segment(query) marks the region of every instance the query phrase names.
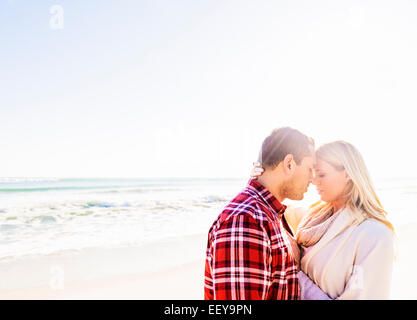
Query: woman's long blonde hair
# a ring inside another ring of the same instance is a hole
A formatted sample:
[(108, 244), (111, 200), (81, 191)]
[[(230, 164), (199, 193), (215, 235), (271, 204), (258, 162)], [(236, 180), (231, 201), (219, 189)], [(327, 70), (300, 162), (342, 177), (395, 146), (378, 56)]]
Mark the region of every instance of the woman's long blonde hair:
[(320, 146), (316, 151), (316, 157), (330, 164), (338, 171), (345, 170), (350, 179), (346, 193), (347, 203), (345, 204), (355, 211), (359, 211), (368, 218), (373, 218), (385, 224), (394, 234), (394, 227), (386, 218), (387, 213), (381, 204), (379, 199), (376, 194), (375, 189), (364, 161), (358, 150), (352, 145), (344, 141), (336, 141)]

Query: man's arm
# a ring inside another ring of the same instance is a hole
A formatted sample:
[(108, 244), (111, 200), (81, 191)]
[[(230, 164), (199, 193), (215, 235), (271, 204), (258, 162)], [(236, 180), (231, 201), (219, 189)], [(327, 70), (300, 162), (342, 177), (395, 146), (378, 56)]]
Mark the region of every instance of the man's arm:
[(266, 298), (271, 280), (270, 262), (271, 252), (268, 236), (257, 221), (247, 213), (241, 213), (233, 216), (223, 222), (221, 227), (216, 233), (216, 237), (213, 244), (214, 248), (213, 253), (213, 283), (214, 299), (223, 300), (260, 300)]
[(299, 271), (297, 275), (298, 276), (301, 292), (301, 300), (333, 300), (323, 291), (306, 275), (301, 271)]

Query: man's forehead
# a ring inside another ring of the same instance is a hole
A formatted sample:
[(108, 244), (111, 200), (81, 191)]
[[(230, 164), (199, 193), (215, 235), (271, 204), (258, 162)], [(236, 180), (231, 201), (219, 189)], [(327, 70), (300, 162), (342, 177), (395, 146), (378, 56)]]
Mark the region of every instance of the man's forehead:
[(315, 166), (316, 164), (316, 159), (315, 154), (312, 154), (312, 155), (304, 157), (303, 162), (307, 165)]

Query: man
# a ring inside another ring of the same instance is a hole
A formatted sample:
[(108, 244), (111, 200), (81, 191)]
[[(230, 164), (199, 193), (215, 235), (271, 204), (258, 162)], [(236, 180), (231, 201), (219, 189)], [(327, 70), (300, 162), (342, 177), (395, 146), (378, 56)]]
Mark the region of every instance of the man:
[(290, 245), (283, 234), (286, 223), (282, 216), (287, 207), (281, 203), (285, 199), (301, 200), (313, 178), (314, 154), (314, 141), (297, 130), (287, 127), (275, 129), (263, 142), (259, 161), (266, 171), (256, 180), (250, 180), (244, 190), (240, 193), (228, 204), (209, 230), (205, 272), (205, 300), (230, 300), (291, 300), (300, 298), (300, 292), (297, 274), (297, 267), (289, 249)]

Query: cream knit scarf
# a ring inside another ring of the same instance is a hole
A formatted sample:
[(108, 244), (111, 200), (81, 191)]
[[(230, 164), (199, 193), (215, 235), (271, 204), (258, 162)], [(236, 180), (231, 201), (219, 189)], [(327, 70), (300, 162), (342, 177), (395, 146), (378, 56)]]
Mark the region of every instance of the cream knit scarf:
[(297, 232), (295, 237), (298, 244), (304, 246), (308, 247), (313, 245), (317, 243), (327, 231), (342, 210), (340, 210), (334, 214), (333, 207), (329, 204), (319, 204), (312, 207), (307, 215), (300, 223), (298, 227)]

